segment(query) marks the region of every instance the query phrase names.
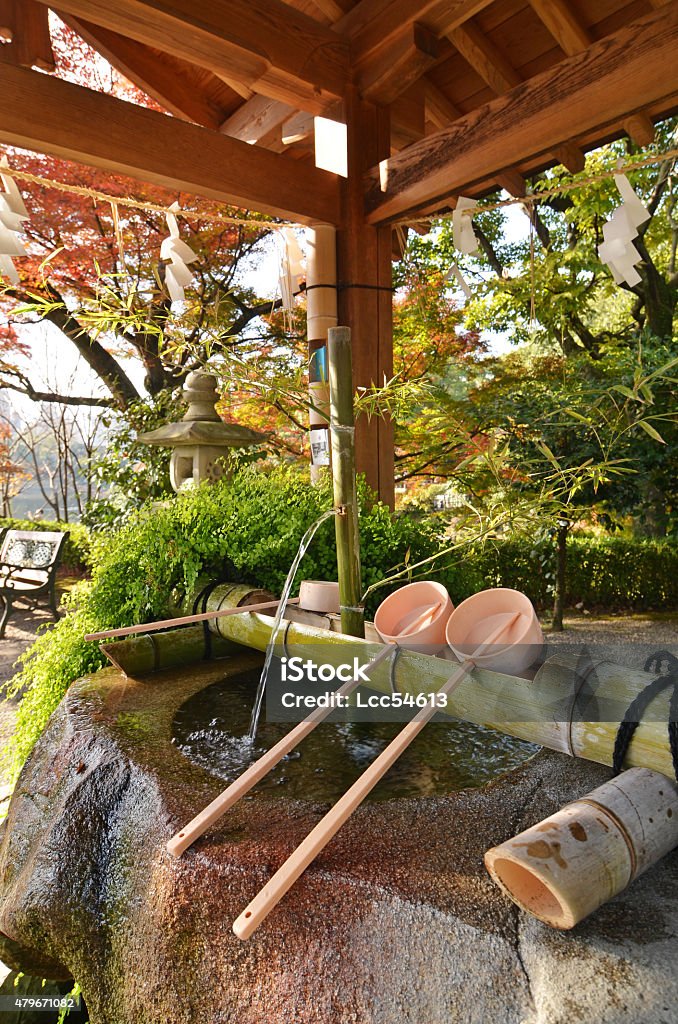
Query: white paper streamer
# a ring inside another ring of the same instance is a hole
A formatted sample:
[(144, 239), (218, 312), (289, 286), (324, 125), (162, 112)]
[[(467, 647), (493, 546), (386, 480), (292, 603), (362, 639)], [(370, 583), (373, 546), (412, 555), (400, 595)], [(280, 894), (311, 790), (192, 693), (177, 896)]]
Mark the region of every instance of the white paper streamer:
[[(3, 173), (1, 175), (4, 192), (0, 193), (0, 275), (8, 278), (13, 285), (19, 285), (19, 277), (13, 262), (13, 257), (26, 256), (26, 248), (18, 236), (23, 227), (23, 223), (28, 219), (29, 215), (18, 187), (11, 175)], [(9, 168), (8, 162), (5, 156), (0, 163), (0, 168)]]
[(463, 292), (466, 298), (470, 298), (472, 294), (471, 289), (462, 274), (457, 264), (455, 262), (451, 267), (446, 276), (446, 280), (450, 281), (454, 278)]
[(180, 209), (179, 205), (175, 202), (169, 208), (166, 214), (166, 221), (170, 235), (161, 242), (160, 258), (168, 262), (165, 272), (165, 282), (169, 296), (172, 302), (184, 301), (185, 296), (184, 289), (191, 283), (193, 276), (187, 265), (198, 259), (197, 254), (184, 242), (179, 238), (179, 227), (176, 215)]
[(464, 211), (474, 209), (477, 205), (477, 201), (460, 195), (453, 213), (453, 239), (456, 250), (466, 254), (471, 254), (478, 251), (478, 241), (475, 235), (470, 214), (465, 214)]
[(293, 228), (285, 226), (282, 230), (287, 259), (291, 275), (298, 285), (300, 279), (305, 276), (305, 259)]
[(627, 177), (623, 174), (615, 174), (614, 179), (622, 199), (622, 205), (616, 209), (603, 228), (603, 242), (597, 247), (600, 260), (608, 266), (616, 283), (620, 284), (625, 283), (632, 288), (643, 280), (635, 267), (643, 259), (632, 241), (638, 234), (638, 228), (650, 218), (650, 214), (633, 189)]

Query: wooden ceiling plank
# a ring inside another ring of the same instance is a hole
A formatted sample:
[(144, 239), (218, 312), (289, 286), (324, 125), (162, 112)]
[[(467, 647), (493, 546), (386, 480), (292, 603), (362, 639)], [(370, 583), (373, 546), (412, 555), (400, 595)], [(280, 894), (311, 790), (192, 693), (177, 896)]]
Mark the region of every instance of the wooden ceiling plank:
[(306, 222), (317, 220), (337, 223), (339, 215), (339, 186), (335, 176), (312, 167), (291, 166), (286, 158), (192, 124), (37, 72), (0, 62), (0, 90), (13, 101), (0, 106), (0, 142), (75, 161), (172, 189), (190, 192), (235, 205)]
[[(448, 36), (465, 60), (497, 95), (508, 92), (522, 83), (523, 79), (504, 55), (473, 21), (469, 22), (449, 32)], [(571, 173), (577, 173), (585, 167), (585, 155), (570, 141), (568, 144), (558, 147), (554, 154), (558, 160)]]
[(420, 23), (414, 23), (406, 27), (377, 53), (373, 54), (358, 75), (358, 84), (362, 98), (384, 105), (392, 103), (438, 61), (439, 47), (436, 35)]
[[(59, 17), (90, 46), (103, 56), (129, 80), (154, 99), (174, 115), (217, 131), (223, 119), (215, 105), (211, 104), (197, 88), (181, 74), (177, 74), (176, 61), (166, 62), (142, 44), (101, 27), (60, 13)], [(186, 73), (191, 71), (192, 66), (188, 64), (185, 68)]]
[(432, 81), (426, 79), (424, 96), (426, 116), (438, 129), (443, 128), (458, 119), (461, 115), (461, 111), (448, 98)]
[(365, 60), (374, 51), (379, 50), (390, 37), (398, 33), (404, 27), (417, 21), (423, 23), (439, 36), (467, 20), (487, 7), (494, 0), (361, 0), (336, 26), (336, 30), (350, 38), (352, 56), (355, 61)]
[[(588, 48), (594, 41), (590, 32), (579, 20), (574, 10), (565, 0), (530, 0), (530, 4), (542, 22), (567, 56), (572, 56)], [(645, 113), (638, 113), (624, 122), (624, 129), (632, 140), (641, 147), (649, 145), (654, 139), (654, 125)]]
[(668, 5), (634, 22), (489, 103), (469, 113), (445, 130), (419, 141), (368, 173), (366, 188), (370, 222), (380, 223), (407, 215), (421, 205), (463, 190), (473, 183), (491, 177), (510, 151), (513, 164), (529, 161), (556, 148), (564, 137), (598, 131), (602, 133), (636, 110), (662, 103), (676, 92), (664, 69), (674, 66), (678, 55), (678, 5)]
[(35, 67), (48, 72), (54, 72), (55, 64), (48, 21), (49, 15), (48, 10), (35, 0), (0, 0), (0, 38), (4, 39), (7, 47), (2, 56), (14, 63), (27, 68)]
[[(257, 91), (265, 92), (270, 78), (278, 98), (285, 77), (304, 85), (309, 96), (325, 92), (337, 98), (343, 95), (348, 79), (348, 44), (338, 34), (279, 0), (213, 0), (208, 4), (187, 0), (118, 0), (114, 3), (102, 3), (98, 0), (59, 0), (59, 7), (70, 15), (84, 19), (151, 46), (161, 45), (167, 53), (243, 82), (249, 86), (257, 82)], [(45, 5), (53, 0), (38, 0)]]
[(254, 95), (251, 100), (244, 104), (220, 125), (220, 131), (224, 134), (247, 143), (256, 143), (293, 114), (293, 108), (286, 104), (262, 95)]

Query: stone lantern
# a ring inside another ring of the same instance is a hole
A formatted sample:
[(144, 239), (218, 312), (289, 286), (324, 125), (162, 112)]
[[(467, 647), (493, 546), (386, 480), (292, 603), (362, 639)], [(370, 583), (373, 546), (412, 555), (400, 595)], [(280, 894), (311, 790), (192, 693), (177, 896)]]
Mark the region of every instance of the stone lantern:
[(219, 397), (216, 387), (217, 380), (214, 375), (201, 371), (188, 373), (184, 387), (188, 408), (181, 421), (167, 424), (153, 431), (139, 435), (138, 440), (144, 444), (173, 448), (170, 465), (170, 478), (173, 489), (177, 492), (187, 489), (204, 481), (216, 482), (228, 473), (228, 467), (223, 464), (229, 448), (243, 448), (259, 445), (267, 436), (242, 426), (225, 423), (218, 414), (215, 407)]

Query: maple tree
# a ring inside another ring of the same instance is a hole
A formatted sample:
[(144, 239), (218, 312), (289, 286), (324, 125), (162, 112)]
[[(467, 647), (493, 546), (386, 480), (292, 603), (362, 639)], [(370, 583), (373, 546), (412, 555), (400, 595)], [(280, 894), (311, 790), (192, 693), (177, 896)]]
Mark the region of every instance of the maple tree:
[[(10, 154), (13, 169), (122, 198), (129, 197), (167, 209), (174, 201), (192, 213), (180, 222), (182, 236), (200, 258), (191, 266), (195, 285), (187, 291), (187, 305), (181, 316), (174, 315), (164, 281), (164, 266), (160, 258), (161, 241), (169, 234), (163, 213), (114, 205), (33, 183), (20, 185), (30, 217), (23, 232), (29, 255), (16, 261), (21, 285), (5, 289), (1, 303), (6, 329), (15, 332), (16, 320), (51, 323), (69, 340), (105, 388), (95, 397), (42, 391), (27, 371), (0, 354), (0, 384), (38, 400), (124, 408), (142, 396), (125, 367), (125, 358), (139, 359), (144, 367), (144, 388), (152, 396), (180, 384), (188, 371), (242, 342), (253, 346), (271, 333), (261, 315), (271, 311), (271, 300), (262, 300), (242, 282), (243, 266), (254, 261), (268, 230), (261, 216), (250, 226), (247, 212), (226, 209), (195, 197), (101, 172), (91, 167), (13, 149)], [(65, 25), (55, 22), (53, 40), (59, 76), (142, 105), (161, 108), (122, 77)], [(237, 225), (213, 220), (218, 216), (237, 215), (244, 222)]]

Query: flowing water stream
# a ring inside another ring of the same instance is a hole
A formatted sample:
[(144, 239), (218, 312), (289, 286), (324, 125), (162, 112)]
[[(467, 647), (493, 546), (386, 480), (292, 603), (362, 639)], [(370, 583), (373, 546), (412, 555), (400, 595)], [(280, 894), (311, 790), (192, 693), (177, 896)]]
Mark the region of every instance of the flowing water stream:
[(301, 540), (298, 551), (292, 563), (285, 582), (275, 617), (256, 695), (247, 739), (251, 745), (255, 742), (266, 685), (271, 663), (274, 655), (276, 642), (281, 631), (286, 607), (299, 566), (316, 532), (322, 523), (332, 516), (337, 514), (337, 510), (333, 508), (323, 513), (307, 530)]

